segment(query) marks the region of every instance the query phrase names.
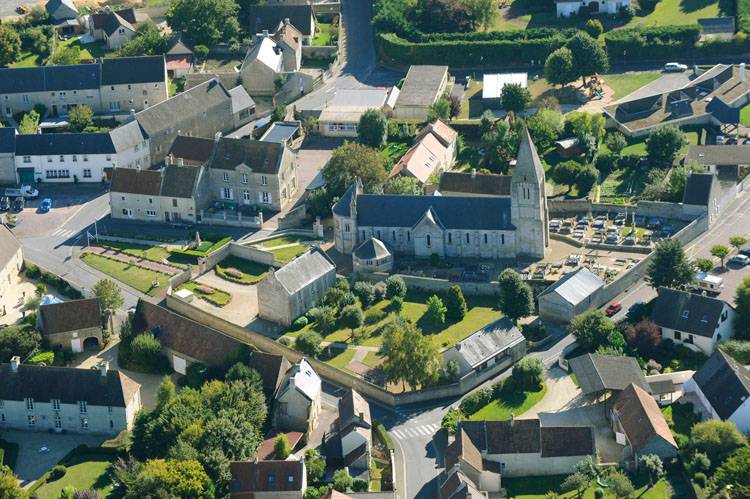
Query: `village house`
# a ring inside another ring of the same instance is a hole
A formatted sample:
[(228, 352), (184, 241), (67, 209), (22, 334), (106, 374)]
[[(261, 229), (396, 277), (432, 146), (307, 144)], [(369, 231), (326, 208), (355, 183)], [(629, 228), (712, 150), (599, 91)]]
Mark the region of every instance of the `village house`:
[(731, 339), (733, 335), (736, 313), (733, 307), (725, 301), (719, 299), (687, 292), (661, 287), (658, 291), (658, 297), (650, 317), (660, 329), (662, 339), (668, 339), (694, 350), (699, 350), (708, 355), (712, 353), (719, 342)]
[(396, 164), (391, 171), (390, 176), (405, 175), (417, 179), (420, 184), (427, 184), (434, 175), (439, 175), (443, 172), (451, 169), (455, 161), (457, 153), (457, 132), (439, 119), (420, 130), (415, 139), (415, 143)]
[(250, 7), (249, 17), (250, 21), (249, 32), (254, 33), (262, 33), (266, 31), (270, 33), (275, 33), (286, 24), (291, 24), (302, 36), (303, 44), (310, 45), (315, 34), (316, 23), (313, 8), (309, 3), (302, 5), (254, 5)]
[(40, 305), (38, 313), (38, 325), (43, 339), (53, 348), (61, 348), (75, 353), (79, 353), (87, 349), (96, 348), (103, 343), (102, 332), (103, 327), (102, 320), (102, 313), (98, 298), (90, 298)]
[(750, 432), (750, 369), (736, 361), (720, 350), (716, 350), (699, 370), (684, 384), (683, 389), (688, 398), (699, 404), (698, 411), (710, 418), (733, 422), (741, 432), (746, 433)]
[(395, 105), (395, 115), (397, 119), (403, 119), (426, 120), (430, 107), (443, 96), (449, 80), (448, 66), (412, 65), (408, 71)]
[(251, 356), (248, 365), (259, 373), (263, 384), (263, 390), (267, 400), (274, 400), (285, 379), (286, 374), (292, 366), (290, 362), (282, 355), (267, 353), (259, 351), (254, 351)]
[(336, 267), (334, 263), (325, 252), (318, 248), (313, 248), (277, 270), (272, 270), (257, 284), (259, 308), (259, 317), (288, 327), (298, 317), (304, 314), (321, 300), (329, 288), (336, 282)]
[[(358, 136), (358, 125), (363, 114), (369, 110), (377, 110), (384, 109), (390, 92), (385, 88), (358, 88), (356, 89), (337, 89), (333, 95), (325, 104), (318, 116), (318, 130), (321, 136), (330, 137), (349, 137), (354, 138)], [(305, 108), (299, 111), (305, 113)]]
[(121, 47), (135, 37), (139, 25), (147, 21), (150, 21), (150, 17), (144, 12), (139, 12), (132, 8), (113, 10), (106, 6), (103, 11), (95, 13), (85, 16), (84, 21), (88, 27), (89, 33), (95, 40), (104, 42), (109, 50), (115, 50)]
[(600, 296), (605, 284), (603, 280), (584, 266), (568, 273), (556, 282), (545, 289), (538, 295), (539, 314), (540, 318), (548, 321), (568, 323), (576, 316), (591, 308), (600, 305)]
[(183, 77), (194, 69), (195, 57), (192, 43), (184, 32), (178, 32), (172, 34), (165, 57), (168, 74), (173, 77)]
[(294, 26), (284, 26), (281, 31), (272, 36), (267, 32), (259, 34), (256, 38), (255, 44), (248, 52), (242, 64), (240, 71), (242, 84), (249, 94), (259, 96), (271, 96), (277, 93), (283, 84), (286, 74), (298, 71), (301, 66), (301, 44), (293, 33)]
[(630, 0), (555, 0), (556, 10), (557, 17), (573, 17), (577, 16), (581, 13), (594, 15), (599, 14), (604, 14), (615, 15), (630, 7)]
[(216, 142), (215, 138), (192, 137), (185, 135), (178, 135), (173, 142), (164, 163), (181, 166), (207, 166), (209, 161), (212, 157)]
[(602, 397), (606, 398), (608, 394), (615, 396), (633, 384), (650, 394), (651, 389), (636, 359), (632, 357), (608, 355), (595, 353), (578, 356), (568, 361), (569, 366), (578, 381), (581, 391), (586, 395), (592, 395), (598, 400)]
[(156, 170), (146, 170), (118, 168), (113, 173), (109, 194), (111, 214), (113, 218), (131, 219), (144, 221), (153, 220), (162, 221), (160, 210), (161, 204), (159, 200), (162, 176), (161, 172)]
[(21, 365), (19, 356), (14, 356), (10, 363), (0, 364), (0, 429), (101, 434), (113, 436), (132, 428), (136, 414), (141, 408), (140, 385), (121, 372), (110, 370), (107, 361), (102, 361), (97, 370), (62, 367), (47, 367), (32, 365)]
[[(4, 225), (0, 223), (0, 296), (3, 296), (16, 283), (17, 277), (23, 265), (23, 250), (20, 242), (10, 230)], [(0, 315), (5, 315), (3, 314), (8, 311), (0, 310)]]
[(321, 379), (306, 359), (302, 358), (299, 363), (293, 365), (286, 375), (285, 380), (278, 392), (275, 401), (272, 420), (275, 428), (281, 430), (294, 430), (302, 432), (311, 432), (316, 427), (321, 409), (321, 402), (322, 384)]
[(104, 59), (100, 62), (85, 64), (0, 69), (0, 98), (4, 116), (9, 117), (30, 111), (37, 105), (43, 105), (51, 117), (66, 117), (70, 109), (80, 103), (90, 107), (96, 115), (108, 116), (123, 119), (133, 111), (137, 112), (166, 100), (168, 96), (168, 84), (164, 57), (160, 55)]
[(11, 185), (17, 182), (17, 178), (15, 164), (15, 143), (16, 129), (9, 127), (2, 127), (0, 130), (0, 185)]
[(259, 460), (253, 461), (230, 462), (230, 467), (232, 478), (229, 498), (234, 499), (302, 499), (304, 491), (307, 487), (306, 468), (303, 460)]
[(339, 415), (336, 425), (336, 434), (326, 441), (327, 446), (326, 457), (328, 464), (336, 463), (349, 468), (352, 475), (357, 476), (359, 470), (369, 471), (370, 467), (372, 432), (372, 423), (369, 404), (359, 393), (352, 389), (347, 389), (338, 402)]
[(45, 9), (54, 23), (62, 21), (74, 19), (78, 16), (78, 10), (72, 0), (48, 0), (45, 5)]

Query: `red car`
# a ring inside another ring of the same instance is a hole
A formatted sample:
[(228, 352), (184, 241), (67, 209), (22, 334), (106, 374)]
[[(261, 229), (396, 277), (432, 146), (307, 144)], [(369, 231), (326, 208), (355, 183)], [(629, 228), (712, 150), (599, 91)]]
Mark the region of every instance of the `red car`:
[(622, 304), (619, 302), (612, 302), (606, 309), (605, 311), (608, 316), (612, 316), (619, 312), (622, 308)]

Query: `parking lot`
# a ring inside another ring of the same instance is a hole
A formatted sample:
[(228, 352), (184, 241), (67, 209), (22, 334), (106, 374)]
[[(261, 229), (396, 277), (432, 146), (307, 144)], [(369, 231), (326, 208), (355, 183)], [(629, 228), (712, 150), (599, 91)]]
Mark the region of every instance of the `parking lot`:
[(734, 304), (735, 297), (737, 288), (744, 279), (750, 276), (750, 266), (743, 266), (727, 263), (726, 270), (718, 267), (711, 271), (710, 274), (718, 276), (723, 279), (723, 289), (717, 297), (729, 303)]

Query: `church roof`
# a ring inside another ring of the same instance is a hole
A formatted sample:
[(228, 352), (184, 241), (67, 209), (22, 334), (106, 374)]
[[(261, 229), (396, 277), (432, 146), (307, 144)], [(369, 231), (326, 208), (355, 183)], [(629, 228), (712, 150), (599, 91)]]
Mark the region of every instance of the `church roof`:
[(537, 180), (544, 179), (544, 169), (539, 155), (527, 129), (525, 129), (521, 136), (521, 140), (517, 157), (517, 163), (514, 175), (523, 175), (534, 174)]

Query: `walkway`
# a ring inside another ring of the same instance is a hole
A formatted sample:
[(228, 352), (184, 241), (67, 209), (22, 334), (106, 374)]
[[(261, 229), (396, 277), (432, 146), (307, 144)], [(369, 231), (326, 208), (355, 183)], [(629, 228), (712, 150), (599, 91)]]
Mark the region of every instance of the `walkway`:
[(182, 269), (165, 264), (137, 257), (102, 247), (92, 246), (81, 249), (81, 254), (91, 253), (122, 262), (127, 263), (150, 270), (161, 273), (172, 275), (179, 273)]

